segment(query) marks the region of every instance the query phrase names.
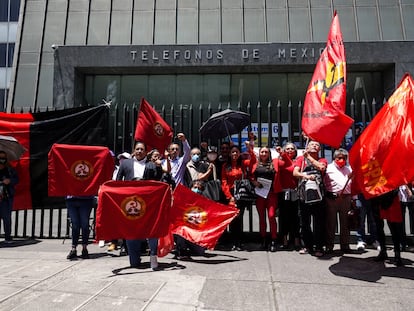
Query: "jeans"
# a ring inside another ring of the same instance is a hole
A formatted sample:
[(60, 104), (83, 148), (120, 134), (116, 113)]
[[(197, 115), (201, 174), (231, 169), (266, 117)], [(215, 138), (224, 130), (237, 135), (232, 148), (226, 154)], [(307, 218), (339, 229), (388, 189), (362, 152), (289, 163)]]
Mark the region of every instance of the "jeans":
[[(138, 266), (141, 262), (141, 245), (143, 241), (143, 240), (139, 239), (136, 240), (126, 240), (126, 244), (127, 246), (130, 264), (132, 266)], [(157, 256), (158, 239), (156, 238), (149, 238), (148, 241), (151, 256)]]
[[(358, 199), (356, 203), (358, 208), (360, 208), (360, 213), (361, 227), (357, 230), (356, 235), (358, 242), (366, 242), (371, 245), (373, 242), (378, 241), (378, 238), (376, 226), (370, 201), (365, 199), (362, 194), (358, 194)], [(365, 219), (367, 220), (368, 228), (371, 237), (371, 241), (367, 241), (366, 238), (365, 223)]]
[(72, 246), (77, 246), (79, 242), (80, 232), (82, 229), (82, 245), (87, 245), (89, 239), (90, 227), (89, 220), (91, 211), (95, 203), (94, 198), (81, 199), (77, 198), (71, 198), (66, 200), (66, 204), (71, 222), (72, 226)]
[(4, 230), (5, 236), (5, 240), (7, 241), (11, 240), (11, 216), (12, 212), (13, 200), (9, 198), (10, 199), (4, 199), (4, 200), (0, 202), (0, 217), (3, 221)]

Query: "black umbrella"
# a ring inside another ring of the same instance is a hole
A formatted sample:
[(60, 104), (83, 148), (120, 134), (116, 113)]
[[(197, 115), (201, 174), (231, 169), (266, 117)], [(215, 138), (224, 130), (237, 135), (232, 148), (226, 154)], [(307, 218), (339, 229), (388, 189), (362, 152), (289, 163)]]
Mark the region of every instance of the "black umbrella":
[(203, 138), (217, 139), (226, 137), (226, 136), (230, 137), (232, 134), (236, 134), (241, 132), (246, 126), (250, 124), (250, 115), (244, 112), (236, 111), (230, 109), (226, 109), (222, 111), (215, 113), (201, 126), (200, 131)]
[(22, 155), (26, 150), (14, 137), (10, 136), (8, 136), (0, 135), (0, 150), (6, 152), (8, 160), (10, 161), (19, 160)]

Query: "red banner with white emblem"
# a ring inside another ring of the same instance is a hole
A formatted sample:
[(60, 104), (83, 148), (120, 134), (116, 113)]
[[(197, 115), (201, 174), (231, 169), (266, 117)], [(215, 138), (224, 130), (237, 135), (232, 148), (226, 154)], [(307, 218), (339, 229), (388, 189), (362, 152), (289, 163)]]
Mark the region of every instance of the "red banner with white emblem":
[(354, 120), (345, 114), (346, 102), (346, 66), (344, 46), (338, 17), (335, 11), (331, 25), (326, 46), (321, 55), (316, 65), (313, 76), (309, 85), (305, 99), (304, 104), (302, 120), (302, 128), (306, 135), (312, 139), (324, 144), (337, 148), (339, 147), (346, 133), (352, 124)]
[(365, 198), (371, 198), (398, 188), (401, 185), (411, 183), (414, 179), (414, 167), (411, 163), (412, 156), (414, 153), (414, 137), (413, 133), (414, 123), (414, 82), (411, 76), (406, 74), (401, 81), (398, 87), (387, 102), (375, 116), (368, 126), (362, 133), (349, 152), (349, 162), (353, 170), (355, 176), (352, 184), (354, 193), (363, 193)]
[(170, 186), (165, 183), (157, 181), (108, 181), (101, 186), (98, 196), (98, 205), (96, 215), (96, 240), (110, 240), (122, 238), (127, 239), (134, 239), (157, 238), (164, 236), (168, 233), (172, 196)]
[(169, 144), (171, 143), (173, 135), (173, 131), (169, 125), (145, 99), (146, 98), (142, 98), (138, 115), (137, 123), (134, 136), (135, 140), (145, 143), (147, 147), (147, 150), (158, 149), (162, 153), (166, 150)]
[(228, 225), (238, 213), (238, 209), (230, 206), (221, 204), (211, 200), (201, 195), (195, 193), (181, 184), (178, 184), (174, 191), (174, 200), (171, 215), (172, 233), (179, 235), (193, 243), (209, 249), (214, 249), (218, 240)]
[(111, 179), (114, 168), (114, 161), (107, 147), (97, 146), (71, 145), (65, 144), (54, 144), (48, 154), (48, 192), (49, 196), (64, 196), (68, 195), (79, 196), (84, 196), (97, 195), (100, 185)]

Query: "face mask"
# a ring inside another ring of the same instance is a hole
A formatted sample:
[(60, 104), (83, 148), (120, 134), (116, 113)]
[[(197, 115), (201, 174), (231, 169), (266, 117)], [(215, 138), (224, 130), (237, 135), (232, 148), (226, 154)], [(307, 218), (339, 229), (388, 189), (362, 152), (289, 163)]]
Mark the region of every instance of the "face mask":
[(200, 189), (196, 188), (192, 188), (191, 190), (196, 193), (201, 193), (202, 191)]
[(200, 158), (200, 156), (196, 154), (192, 156), (192, 161), (195, 163), (199, 162)]
[(344, 167), (346, 163), (345, 159), (335, 159), (335, 164), (336, 162), (337, 166), (341, 168)]
[(215, 161), (217, 158), (217, 154), (215, 153), (209, 153), (208, 152), (207, 157), (209, 161)]
[(6, 164), (7, 163), (7, 159), (1, 158), (0, 160), (0, 164)]

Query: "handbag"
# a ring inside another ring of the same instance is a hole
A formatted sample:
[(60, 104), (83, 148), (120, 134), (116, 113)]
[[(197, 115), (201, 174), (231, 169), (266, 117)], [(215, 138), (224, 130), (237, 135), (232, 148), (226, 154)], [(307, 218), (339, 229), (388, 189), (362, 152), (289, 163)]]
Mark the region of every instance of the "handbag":
[(348, 212), (348, 224), (349, 230), (354, 231), (359, 230), (359, 229), (361, 225), (360, 213), (360, 209), (356, 207), (355, 202), (352, 202), (351, 204), (351, 208)]
[(203, 195), (208, 198), (215, 201), (220, 202), (225, 202), (226, 200), (224, 193), (221, 186), (221, 181), (216, 179), (217, 180), (212, 180), (205, 182), (204, 187)]
[(254, 186), (250, 179), (245, 179), (243, 174), (242, 179), (234, 181), (234, 197), (236, 201), (241, 202), (239, 201), (246, 202), (254, 202), (256, 199), (255, 187)]

